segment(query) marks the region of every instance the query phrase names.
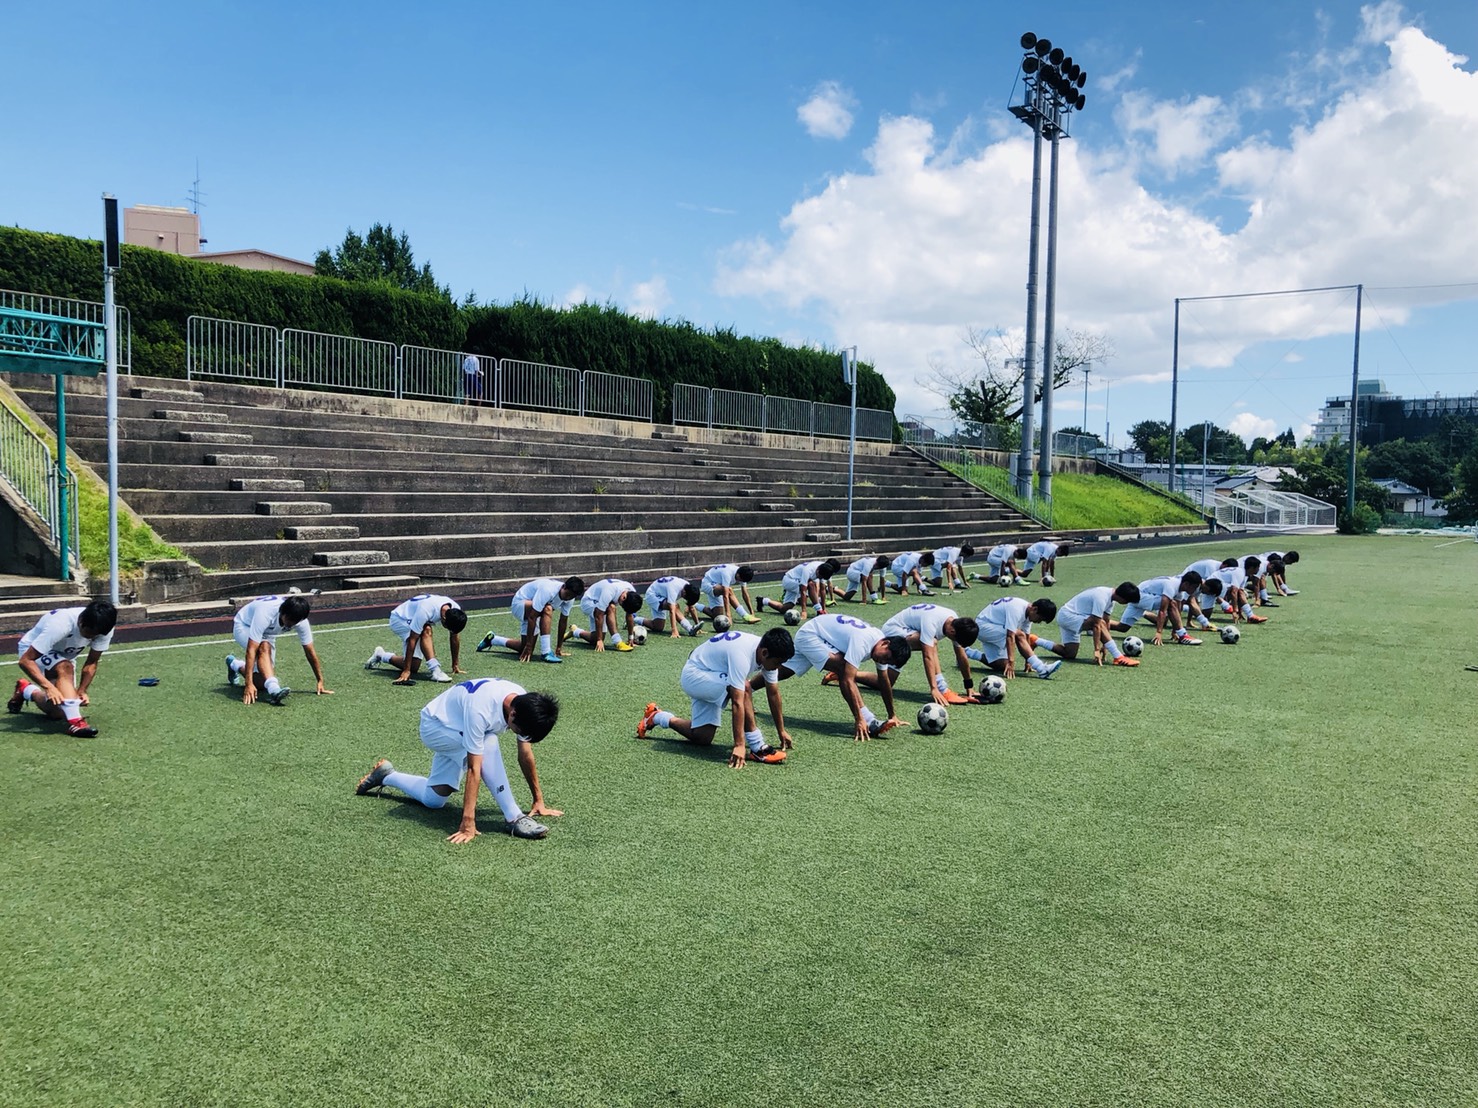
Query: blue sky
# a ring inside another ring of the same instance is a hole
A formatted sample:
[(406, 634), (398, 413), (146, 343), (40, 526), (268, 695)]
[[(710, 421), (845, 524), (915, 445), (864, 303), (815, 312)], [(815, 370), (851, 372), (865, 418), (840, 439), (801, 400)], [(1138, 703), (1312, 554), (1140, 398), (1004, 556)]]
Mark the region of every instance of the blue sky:
[[(371, 3), (32, 6), (9, 13), (0, 98), (27, 129), (0, 165), (0, 221), (29, 228), (97, 236), (102, 190), (126, 203), (182, 204), (199, 161), (209, 250), (257, 247), (305, 259), (376, 221), (392, 223), (453, 290), (504, 303), (526, 292), (549, 302), (609, 301), (631, 311), (833, 347), (855, 344), (899, 392), (899, 412), (934, 413), (942, 403), (923, 386), (939, 372), (968, 376), (975, 364), (961, 337), (972, 327), (1019, 345), (1025, 317), (1030, 132), (1009, 114), (1026, 29), (1062, 44), (1088, 72), (1087, 103), (1064, 146), (1058, 326), (1104, 334), (1116, 355), (1090, 377), (1088, 426), (1121, 435), (1138, 418), (1168, 418), (1173, 299), (1256, 290), (1366, 283), (1362, 366), (1407, 396), (1478, 390), (1478, 157), (1478, 3), (1426, 4), (1050, 4), (1005, 14), (990, 4), (628, 5), (379, 4)], [(1348, 390), (1354, 300), (1346, 293), (1183, 308), (1181, 423), (1207, 418), (1250, 435), (1307, 424), (1326, 396)], [(1058, 426), (1082, 422), (1082, 383), (1059, 393)]]

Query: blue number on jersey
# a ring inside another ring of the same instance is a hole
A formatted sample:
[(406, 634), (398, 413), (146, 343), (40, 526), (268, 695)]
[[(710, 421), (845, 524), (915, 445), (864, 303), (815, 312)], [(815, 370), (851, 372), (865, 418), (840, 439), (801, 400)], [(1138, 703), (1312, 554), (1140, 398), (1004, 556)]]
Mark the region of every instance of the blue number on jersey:
[(472, 679), (459, 683), (458, 687), (466, 689), (469, 694), (474, 692), (483, 685), (493, 679), (487, 678), (482, 679)]
[(707, 641), (714, 642), (733, 641), (739, 638), (741, 632), (730, 631), (711, 636)]
[(410, 598), (411, 601), (417, 601), (429, 598), (432, 594), (418, 594)]
[(858, 619), (848, 616), (840, 615), (835, 617), (836, 621), (839, 625), (849, 626), (859, 628), (867, 628), (869, 625)]
[(935, 608), (935, 605), (931, 603), (919, 603), (917, 604), (911, 605), (909, 610), (931, 610)]

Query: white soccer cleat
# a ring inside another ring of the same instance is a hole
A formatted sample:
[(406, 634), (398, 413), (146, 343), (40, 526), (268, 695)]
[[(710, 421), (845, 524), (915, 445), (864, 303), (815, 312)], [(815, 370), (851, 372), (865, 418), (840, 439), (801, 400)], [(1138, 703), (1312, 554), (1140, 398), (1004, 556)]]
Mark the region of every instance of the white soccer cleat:
[(440, 683), (451, 683), (455, 680), (451, 675), (447, 674), (443, 669), (438, 668), (430, 672), (430, 678), (433, 682)]

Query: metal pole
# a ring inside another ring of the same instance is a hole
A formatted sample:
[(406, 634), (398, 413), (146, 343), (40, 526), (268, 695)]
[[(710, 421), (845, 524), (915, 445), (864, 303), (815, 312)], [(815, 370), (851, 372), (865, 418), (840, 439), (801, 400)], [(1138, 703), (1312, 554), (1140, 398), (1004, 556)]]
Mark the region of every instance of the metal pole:
[(104, 273), (106, 407), (106, 421), (108, 472), (108, 542), (109, 546), (110, 600), (115, 606), (119, 604), (118, 464), (118, 418), (117, 335), (115, 301), (115, 270), (105, 264)]
[(1110, 435), (1109, 410), (1109, 397), (1111, 382), (1106, 379), (1105, 390), (1105, 428), (1104, 443), (1105, 449), (1111, 448)]
[[(1050, 501), (1054, 444), (1053, 401), (1055, 365), (1054, 333), (1059, 151), (1061, 128), (1055, 111), (1052, 128), (1048, 199), (1048, 220), (1042, 366), (1043, 393), (1041, 423), (1042, 448), (1038, 456), (1039, 492)], [(1087, 431), (1085, 418), (1083, 430)]]
[(1084, 392), (1083, 415), (1081, 427), (1082, 431), (1086, 436), (1088, 425), (1088, 398), (1089, 386), (1090, 366), (1084, 365)]
[(1176, 297), (1174, 304), (1173, 350), (1172, 359), (1172, 390), (1170, 432), (1168, 486), (1173, 492), (1175, 488), (1175, 477), (1176, 459), (1178, 383), (1178, 341), (1181, 299)]
[(1356, 499), (1356, 472), (1358, 437), (1358, 408), (1359, 362), (1363, 284), (1359, 284), (1355, 287), (1357, 291), (1352, 379), (1351, 406), (1350, 410), (1351, 428), (1348, 464), (1347, 515), (1353, 527)]
[(56, 466), (59, 510), (58, 515), (61, 539), (59, 544), (60, 580), (64, 582), (70, 580), (69, 563), (69, 543), (70, 535), (68, 494), (70, 483), (67, 468), (67, 447), (66, 443), (64, 374), (58, 373), (55, 379), (55, 398), (57, 417), (57, 457)]
[(851, 541), (853, 537), (853, 499), (855, 484), (856, 410), (857, 382), (856, 347), (851, 347), (849, 358), (848, 351), (843, 351), (844, 372), (851, 383), (850, 424), (849, 469), (847, 522), (847, 541)]
[(1201, 478), (1201, 492), (1200, 499), (1203, 509), (1206, 503), (1206, 483), (1208, 459), (1209, 435), (1209, 420), (1203, 423), (1203, 460)]
[(1040, 109), (1041, 92), (1034, 88), (1032, 117), (1033, 139), (1033, 164), (1027, 293), (1027, 312), (1023, 386), (1022, 439), (1017, 465), (1017, 495), (1024, 500), (1030, 500), (1032, 492), (1032, 458), (1037, 329), (1037, 293), (1040, 228), (1040, 205), (1042, 166), (1042, 119)]

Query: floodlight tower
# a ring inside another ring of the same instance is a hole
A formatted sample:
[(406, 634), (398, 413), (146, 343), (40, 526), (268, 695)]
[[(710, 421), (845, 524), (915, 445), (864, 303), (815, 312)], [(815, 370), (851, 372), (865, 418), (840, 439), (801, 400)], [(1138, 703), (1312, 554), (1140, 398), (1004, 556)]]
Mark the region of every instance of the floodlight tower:
[(1041, 494), (1050, 499), (1052, 463), (1052, 403), (1059, 139), (1068, 136), (1068, 116), (1087, 102), (1080, 90), (1086, 85), (1086, 73), (1060, 48), (1028, 31), (1021, 36), (1024, 101), (1009, 110), (1033, 130), (1034, 144), (1028, 278), (1022, 443), (1017, 465), (1017, 494), (1024, 499), (1031, 497), (1033, 414), (1035, 404), (1037, 329), (1037, 287), (1040, 221), (1042, 141), (1045, 136), (1051, 143), (1045, 324), (1043, 339), (1043, 406), (1039, 468)]

